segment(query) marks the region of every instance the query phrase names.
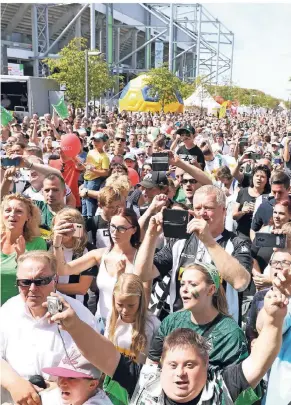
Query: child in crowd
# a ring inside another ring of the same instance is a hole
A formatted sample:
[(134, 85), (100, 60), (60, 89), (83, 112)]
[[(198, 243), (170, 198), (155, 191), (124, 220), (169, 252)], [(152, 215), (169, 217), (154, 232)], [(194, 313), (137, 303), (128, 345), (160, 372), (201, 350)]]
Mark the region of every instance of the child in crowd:
[[(155, 333), (159, 329), (160, 322), (154, 315), (147, 311), (145, 294), (142, 282), (139, 277), (133, 274), (125, 273), (118, 278), (113, 291), (112, 306), (111, 314), (108, 317), (106, 324), (105, 336), (110, 339), (121, 353), (131, 358), (139, 363), (145, 363), (150, 344)], [(117, 383), (106, 376), (103, 388), (115, 405), (128, 403), (127, 392)]]

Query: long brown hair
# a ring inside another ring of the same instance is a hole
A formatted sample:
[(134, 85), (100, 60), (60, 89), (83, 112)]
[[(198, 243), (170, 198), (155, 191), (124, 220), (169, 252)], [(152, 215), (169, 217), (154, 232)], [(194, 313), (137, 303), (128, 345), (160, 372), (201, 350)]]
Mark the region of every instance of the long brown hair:
[(132, 337), (130, 351), (137, 357), (140, 353), (144, 353), (147, 343), (147, 338), (145, 332), (145, 326), (147, 314), (147, 310), (146, 299), (142, 281), (137, 275), (127, 273), (123, 273), (118, 279), (116, 283), (113, 291), (112, 304), (112, 312), (109, 323), (109, 333), (108, 337), (115, 345), (115, 333), (116, 325), (119, 315), (115, 305), (115, 294), (119, 293), (117, 294), (128, 296), (139, 296), (139, 306), (136, 315), (135, 321), (132, 325)]
[[(217, 309), (217, 311), (224, 315), (229, 316), (227, 302), (225, 292), (223, 287), (221, 283), (218, 289), (212, 297), (212, 302), (213, 306)], [(197, 270), (204, 274), (206, 284), (210, 285), (214, 284), (214, 282), (206, 268), (195, 263), (195, 264), (187, 266), (184, 271), (189, 270)]]

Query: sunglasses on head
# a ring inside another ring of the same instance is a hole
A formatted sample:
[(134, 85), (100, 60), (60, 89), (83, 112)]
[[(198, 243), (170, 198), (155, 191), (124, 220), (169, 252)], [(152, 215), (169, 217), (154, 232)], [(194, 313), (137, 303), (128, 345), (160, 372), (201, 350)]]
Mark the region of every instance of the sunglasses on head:
[(16, 281), (16, 285), (22, 287), (30, 287), (32, 283), (35, 284), (36, 287), (48, 285), (54, 278), (54, 276), (48, 276), (50, 277), (46, 277), (38, 279), (17, 279)]
[(195, 179), (183, 179), (182, 182), (183, 185), (185, 185), (189, 183), (189, 184), (193, 184), (192, 185), (197, 183), (197, 180)]
[(117, 141), (126, 142), (126, 139), (124, 138), (116, 137), (115, 140)]

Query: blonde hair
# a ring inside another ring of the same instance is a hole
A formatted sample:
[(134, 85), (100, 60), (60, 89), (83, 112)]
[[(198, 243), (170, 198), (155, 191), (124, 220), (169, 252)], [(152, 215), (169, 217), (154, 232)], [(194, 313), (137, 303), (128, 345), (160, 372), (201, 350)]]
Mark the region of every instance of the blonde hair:
[(18, 257), (17, 264), (18, 266), (26, 260), (28, 259), (37, 260), (42, 262), (48, 264), (54, 276), (55, 274), (56, 276), (57, 268), (57, 261), (53, 253), (48, 251), (42, 250), (38, 250), (36, 251), (30, 251), (23, 254)]
[(40, 235), (40, 229), (39, 229), (41, 222), (41, 214), (39, 208), (34, 205), (31, 200), (25, 197), (18, 193), (14, 193), (4, 197), (1, 206), (1, 211), (0, 226), (1, 232), (6, 232), (6, 227), (3, 220), (4, 216), (4, 210), (7, 205), (10, 201), (15, 200), (19, 201), (25, 205), (28, 215), (28, 219), (24, 225), (23, 230), (23, 236), (25, 241), (29, 242)]
[(118, 189), (120, 193), (123, 197), (127, 198), (129, 192), (131, 188), (132, 187), (129, 179), (127, 175), (120, 175), (119, 173), (115, 173), (108, 177), (105, 184), (105, 185), (111, 187)]
[(61, 210), (57, 213), (53, 219), (52, 223), (53, 227), (52, 225), (51, 241), (53, 241), (54, 236), (54, 232), (53, 228), (57, 221), (61, 220), (59, 219), (64, 219), (68, 222), (73, 223), (77, 223), (83, 225), (84, 233), (83, 231), (83, 236), (79, 238), (73, 238), (74, 243), (73, 246), (73, 252), (79, 255), (82, 255), (87, 244), (88, 240), (87, 233), (85, 229), (85, 224), (84, 219), (81, 214), (77, 209), (66, 207)]
[(145, 327), (147, 312), (146, 299), (144, 290), (143, 285), (141, 279), (136, 275), (127, 273), (123, 273), (118, 279), (116, 283), (113, 291), (112, 304), (112, 312), (109, 323), (109, 338), (115, 345), (115, 333), (116, 325), (119, 315), (115, 305), (115, 295), (118, 294), (126, 296), (140, 296), (139, 306), (137, 312), (135, 321), (132, 325), (132, 335), (131, 346), (130, 348), (136, 358), (140, 353), (144, 352), (147, 344), (147, 338), (145, 332)]
[(100, 206), (103, 207), (113, 203), (113, 202), (120, 201), (122, 196), (121, 197), (121, 193), (119, 189), (115, 187), (111, 187), (107, 186), (103, 188), (102, 188), (99, 193), (98, 196), (98, 201)]
[[(217, 309), (217, 311), (224, 315), (229, 316), (228, 309), (228, 307), (225, 292), (223, 286), (220, 284), (218, 289), (212, 297), (212, 302), (213, 306)], [(192, 264), (194, 265), (190, 265), (185, 268), (184, 272), (188, 270), (197, 270), (201, 272), (204, 275), (205, 281), (208, 285), (215, 285), (213, 280), (208, 270), (202, 266), (198, 264)]]

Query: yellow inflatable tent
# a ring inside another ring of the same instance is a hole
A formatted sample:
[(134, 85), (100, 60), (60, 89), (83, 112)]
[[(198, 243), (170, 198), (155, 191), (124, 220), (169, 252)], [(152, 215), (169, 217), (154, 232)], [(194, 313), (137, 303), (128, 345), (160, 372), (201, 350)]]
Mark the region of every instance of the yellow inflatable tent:
[[(145, 82), (146, 75), (142, 75), (132, 80), (126, 85), (121, 94), (119, 100), (119, 110), (122, 111), (123, 110), (137, 112), (160, 112), (162, 108), (158, 100), (158, 97), (154, 97), (151, 95), (149, 93), (150, 88)], [(177, 101), (169, 104), (165, 106), (164, 111), (165, 113), (169, 112), (173, 112), (184, 113), (184, 104), (181, 96), (177, 91), (176, 96)]]

